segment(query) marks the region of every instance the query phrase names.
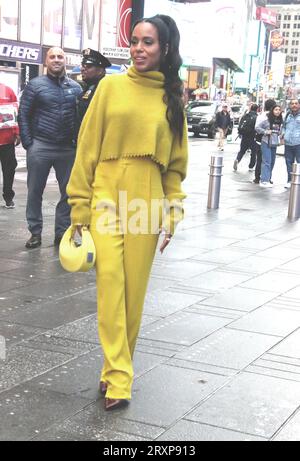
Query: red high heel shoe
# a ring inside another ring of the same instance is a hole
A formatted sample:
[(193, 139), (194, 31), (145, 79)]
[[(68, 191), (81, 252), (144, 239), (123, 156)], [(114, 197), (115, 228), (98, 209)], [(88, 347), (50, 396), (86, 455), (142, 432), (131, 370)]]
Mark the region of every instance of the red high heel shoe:
[(129, 405), (129, 401), (125, 399), (112, 399), (106, 398), (104, 403), (104, 407), (106, 411), (110, 411), (118, 409), (124, 408)]

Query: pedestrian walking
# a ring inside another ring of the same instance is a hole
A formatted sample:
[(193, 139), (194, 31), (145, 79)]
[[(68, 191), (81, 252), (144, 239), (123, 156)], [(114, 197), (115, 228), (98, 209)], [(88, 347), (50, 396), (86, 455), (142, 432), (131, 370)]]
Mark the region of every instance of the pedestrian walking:
[(256, 157), (258, 148), (255, 139), (255, 127), (259, 106), (256, 104), (252, 104), (250, 111), (241, 118), (238, 129), (239, 136), (241, 136), (241, 141), (240, 150), (234, 162), (233, 167), (234, 170), (237, 171), (238, 165), (242, 159), (248, 149), (250, 149), (251, 153), (249, 167), (249, 171), (253, 171), (256, 163)]
[[(133, 64), (126, 75), (112, 75), (101, 81), (81, 126), (75, 163), (67, 189), (72, 210), (71, 215), (72, 225), (80, 232), (84, 225), (89, 226), (95, 243), (97, 255), (96, 265), (97, 277), (99, 334), (104, 353), (104, 363), (100, 380), (100, 391), (105, 397), (104, 405), (107, 411), (125, 406), (131, 398), (131, 391), (133, 380), (133, 356), (141, 321), (144, 299), (160, 232), (163, 236), (161, 252), (169, 245), (177, 223), (183, 218), (182, 201), (185, 196), (181, 189), (181, 183), (186, 174), (187, 160), (187, 127), (184, 116), (183, 87), (179, 75), (179, 70), (182, 63), (179, 53), (180, 34), (174, 20), (168, 16), (157, 15), (151, 18), (139, 20), (133, 28), (130, 50)], [(153, 222), (152, 204), (162, 200), (169, 203), (168, 214)], [(136, 220), (143, 223), (139, 229), (135, 228)], [(138, 213), (138, 220), (134, 213), (143, 207), (144, 212)], [(124, 196), (128, 206), (124, 206)]]
[(263, 135), (261, 143), (262, 158), (262, 162), (260, 186), (265, 188), (269, 188), (273, 186), (271, 181), (272, 173), (275, 164), (277, 147), (280, 143), (280, 139), (281, 131), (283, 120), (282, 115), (282, 111), (280, 106), (276, 104), (270, 111), (265, 119), (260, 122), (256, 127), (256, 130), (258, 133)]
[(219, 150), (224, 151), (224, 142), (226, 138), (229, 128), (231, 124), (231, 120), (227, 104), (223, 104), (222, 106), (222, 110), (217, 113), (216, 118), (216, 127), (219, 134), (219, 138), (218, 145)]
[(81, 69), (82, 79), (85, 85), (84, 90), (78, 101), (78, 106), (77, 110), (78, 118), (78, 126), (80, 127), (84, 116), (88, 108), (98, 86), (101, 80), (105, 77), (106, 73), (106, 68), (111, 66), (110, 61), (98, 51), (89, 48), (82, 51), (82, 64)]
[(14, 198), (15, 194), (13, 187), (15, 172), (17, 165), (15, 150), (15, 146), (20, 144), (19, 130), (16, 119), (17, 107), (17, 98), (13, 90), (9, 87), (1, 83), (0, 84), (0, 157), (3, 179), (3, 198), (5, 202), (4, 208), (11, 209), (15, 208)]
[(289, 108), (290, 109), (284, 121), (282, 133), (284, 141), (285, 147), (285, 156), (287, 171), (287, 183), (285, 187), (287, 189), (291, 187), (291, 180), (292, 166), (294, 162), (300, 163), (300, 103), (298, 99), (294, 99), (290, 101)]
[(22, 144), (27, 151), (27, 183), (28, 191), (26, 216), (31, 237), (26, 243), (26, 248), (31, 249), (41, 246), (43, 224), (42, 209), (42, 202), (43, 194), (51, 168), (54, 168), (61, 196), (56, 208), (55, 223), (55, 235), (54, 244), (59, 245), (62, 236), (70, 224), (70, 208), (67, 202), (66, 188), (74, 161), (75, 155), (76, 121), (76, 102), (82, 91), (80, 85), (67, 77), (65, 71), (65, 54), (62, 49), (54, 47), (48, 51), (46, 60), (47, 74), (31, 80), (25, 88), (21, 100), (19, 115), (19, 121)]
[[(256, 178), (252, 181), (255, 182), (253, 183), (260, 184), (261, 173), (262, 155), (261, 144), (263, 135), (256, 132), (256, 129), (255, 132), (255, 141), (257, 145), (256, 156), (255, 177)], [(257, 125), (258, 125), (264, 120), (266, 120), (268, 112), (274, 107), (276, 103), (274, 99), (269, 99), (265, 101), (264, 110), (265, 111), (260, 114), (259, 114), (256, 120), (256, 124), (255, 129)]]

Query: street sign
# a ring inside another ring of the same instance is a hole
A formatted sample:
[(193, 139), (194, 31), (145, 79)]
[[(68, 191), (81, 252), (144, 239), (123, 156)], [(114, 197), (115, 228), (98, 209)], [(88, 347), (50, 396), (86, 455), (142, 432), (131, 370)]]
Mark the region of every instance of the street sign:
[(275, 31), (271, 31), (270, 41), (273, 49), (277, 49), (281, 47), (282, 46), (284, 42), (284, 38), (283, 37), (280, 33), (281, 32)]

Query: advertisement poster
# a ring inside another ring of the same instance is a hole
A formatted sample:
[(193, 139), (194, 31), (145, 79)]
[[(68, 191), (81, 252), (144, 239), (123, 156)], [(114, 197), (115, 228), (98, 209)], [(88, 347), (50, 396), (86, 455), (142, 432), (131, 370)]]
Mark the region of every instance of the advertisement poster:
[(0, 130), (1, 130), (18, 126), (17, 122), (18, 110), (18, 105), (17, 103), (14, 103), (5, 105), (0, 104)]
[(40, 44), (41, 38), (41, 0), (23, 0), (20, 2), (21, 8), (21, 41)]
[(129, 59), (130, 33), (130, 27), (132, 8), (132, 0), (103, 0), (102, 3), (101, 26), (101, 49), (104, 55), (111, 57), (117, 57), (125, 59)]
[(17, 40), (18, 26), (18, 0), (0, 0), (0, 38), (4, 38), (13, 40)]
[(61, 46), (62, 27), (63, 15), (63, 0), (44, 0), (44, 26), (43, 37), (44, 37), (43, 44), (51, 46)]
[(81, 50), (82, 20), (82, 0), (65, 0), (65, 11), (64, 34), (64, 48), (68, 48), (77, 50)]
[(100, 31), (100, 22), (101, 4), (101, 0), (83, 0), (83, 44), (82, 49), (91, 48), (97, 50), (99, 49)]

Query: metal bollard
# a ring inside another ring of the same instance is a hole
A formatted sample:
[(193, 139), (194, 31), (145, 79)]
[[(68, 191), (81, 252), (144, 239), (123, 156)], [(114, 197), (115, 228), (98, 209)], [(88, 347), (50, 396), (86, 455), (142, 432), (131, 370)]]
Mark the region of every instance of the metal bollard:
[(299, 219), (300, 215), (300, 164), (298, 163), (294, 163), (293, 166), (291, 176), (292, 176), (290, 192), (289, 203), (288, 218), (291, 220), (295, 220)]
[(207, 209), (215, 209), (219, 208), (219, 204), (221, 185), (221, 181), (223, 165), (223, 157), (219, 156), (211, 156), (210, 172), (209, 174), (210, 178), (209, 183), (208, 200)]

